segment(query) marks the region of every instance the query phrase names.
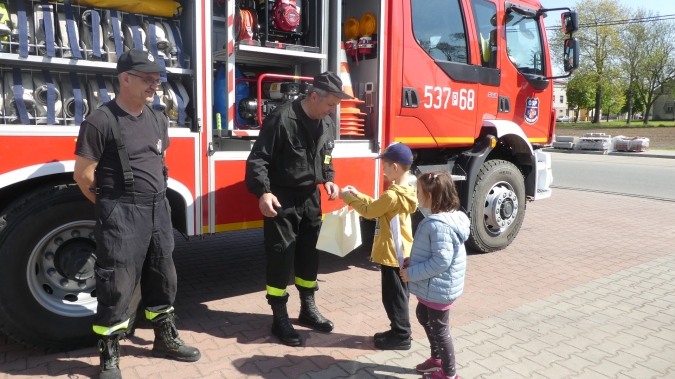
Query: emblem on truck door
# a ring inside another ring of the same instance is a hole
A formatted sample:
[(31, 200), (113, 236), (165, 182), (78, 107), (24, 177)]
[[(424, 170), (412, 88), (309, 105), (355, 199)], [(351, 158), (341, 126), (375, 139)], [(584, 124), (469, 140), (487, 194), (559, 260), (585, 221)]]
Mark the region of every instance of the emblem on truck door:
[(538, 120), (539, 114), (539, 106), (540, 100), (537, 98), (527, 98), (526, 102), (525, 115), (525, 121), (530, 124), (534, 124)]

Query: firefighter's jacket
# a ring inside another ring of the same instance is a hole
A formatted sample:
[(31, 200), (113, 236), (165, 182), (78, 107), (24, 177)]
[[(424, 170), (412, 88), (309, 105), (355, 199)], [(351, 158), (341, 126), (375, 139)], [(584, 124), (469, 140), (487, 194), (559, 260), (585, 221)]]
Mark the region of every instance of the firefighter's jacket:
[(319, 124), (323, 131), (316, 143), (313, 132), (302, 121), (300, 99), (280, 106), (265, 118), (258, 137), (247, 160), (246, 167), (245, 183), (249, 191), (259, 198), (266, 193), (272, 193), (272, 187), (279, 187), (299, 191), (313, 191), (318, 184), (334, 181), (334, 172), (331, 153), (334, 147), (335, 125), (332, 119), (328, 116), (321, 120)]

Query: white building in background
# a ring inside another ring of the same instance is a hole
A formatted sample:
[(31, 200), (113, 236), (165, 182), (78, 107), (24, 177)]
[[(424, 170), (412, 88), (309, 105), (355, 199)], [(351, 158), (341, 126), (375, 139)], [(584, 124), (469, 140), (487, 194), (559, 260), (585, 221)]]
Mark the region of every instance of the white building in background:
[(671, 121), (675, 121), (675, 91), (669, 87), (665, 87), (665, 89), (657, 88), (657, 93), (659, 93), (652, 107), (650, 118), (652, 120), (659, 121), (664, 120)]
[(554, 90), (553, 105), (556, 111), (556, 117), (563, 116), (568, 116), (572, 118), (574, 114), (570, 114), (567, 104), (567, 96), (566, 92), (567, 88), (567, 82), (559, 80), (554, 80)]

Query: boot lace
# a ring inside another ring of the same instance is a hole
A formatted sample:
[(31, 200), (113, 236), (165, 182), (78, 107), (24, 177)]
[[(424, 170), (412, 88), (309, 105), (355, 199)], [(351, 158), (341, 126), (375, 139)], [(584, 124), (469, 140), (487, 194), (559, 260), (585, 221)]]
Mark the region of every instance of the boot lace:
[(301, 305), (304, 307), (308, 315), (315, 319), (319, 322), (323, 322), (325, 319), (317, 307), (315, 301), (313, 294), (310, 296), (303, 296)]
[(101, 355), (101, 363), (102, 371), (110, 370), (119, 366), (119, 342), (118, 338), (115, 337), (111, 338), (105, 338), (99, 339), (98, 344), (98, 348)]
[(179, 338), (177, 329), (176, 329), (173, 317), (169, 317), (161, 322), (160, 326), (161, 330), (161, 335), (166, 345), (173, 349), (177, 349), (186, 344)]
[(276, 305), (272, 307), (273, 312), (274, 316), (277, 320), (279, 326), (286, 330), (293, 328), (285, 306), (285, 305)]

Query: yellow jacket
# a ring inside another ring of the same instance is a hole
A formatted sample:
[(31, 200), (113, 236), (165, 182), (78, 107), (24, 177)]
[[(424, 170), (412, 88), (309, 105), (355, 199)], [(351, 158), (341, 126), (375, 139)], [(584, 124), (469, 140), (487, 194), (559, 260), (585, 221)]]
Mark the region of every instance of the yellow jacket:
[(360, 215), (366, 218), (376, 218), (377, 222), (371, 257), (372, 261), (386, 266), (399, 267), (390, 226), (390, 222), (397, 214), (399, 217), (404, 256), (409, 258), (413, 239), (410, 215), (416, 211), (417, 207), (416, 188), (411, 185), (402, 186), (393, 184), (376, 200), (361, 193), (357, 197), (351, 194), (345, 195), (344, 202), (355, 209)]

